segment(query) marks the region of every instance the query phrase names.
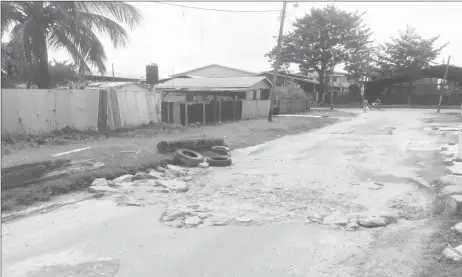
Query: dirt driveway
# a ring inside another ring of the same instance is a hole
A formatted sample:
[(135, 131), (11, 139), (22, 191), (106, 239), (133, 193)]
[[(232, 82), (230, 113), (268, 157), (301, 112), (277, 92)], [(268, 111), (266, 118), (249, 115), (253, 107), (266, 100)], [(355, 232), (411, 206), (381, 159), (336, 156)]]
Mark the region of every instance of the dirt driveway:
[[(441, 136), (424, 129), (423, 119), (429, 111), (407, 110), (389, 110), (382, 112), (372, 112), (348, 121), (343, 121), (313, 132), (288, 136), (257, 146), (233, 151), (233, 167), (189, 170), (194, 180), (188, 192), (173, 194), (151, 193), (140, 187), (131, 187), (126, 196), (136, 197), (145, 206), (137, 207), (118, 205), (115, 197), (86, 201), (48, 213), (3, 224), (2, 236), (3, 263), (2, 272), (5, 277), (22, 276), (47, 277), (70, 276), (213, 276), (308, 276), (312, 277), (409, 276), (418, 272), (422, 244), (432, 233), (435, 227), (427, 221), (434, 213), (434, 196), (426, 188), (431, 181), (439, 177), (443, 170), (435, 153), (441, 148)], [(159, 222), (166, 205), (168, 210), (184, 209), (189, 207), (200, 208), (222, 218), (230, 218), (224, 226), (208, 226), (203, 224), (195, 228), (174, 228)], [(377, 228), (361, 228), (349, 232), (338, 222), (356, 216), (394, 216), (399, 222)], [(313, 223), (306, 218), (313, 217), (332, 218), (332, 224)]]

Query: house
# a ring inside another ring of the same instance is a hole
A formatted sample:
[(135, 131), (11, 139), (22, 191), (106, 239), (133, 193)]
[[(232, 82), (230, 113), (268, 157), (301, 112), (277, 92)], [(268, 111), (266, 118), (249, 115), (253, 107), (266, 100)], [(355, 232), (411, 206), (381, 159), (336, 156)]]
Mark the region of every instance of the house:
[[(273, 73), (268, 71), (257, 73), (234, 68), (216, 64), (212, 64), (203, 67), (172, 75), (171, 77), (159, 81), (159, 83), (165, 83), (173, 79), (188, 79), (211, 78), (229, 78), (233, 77), (238, 78), (242, 77), (265, 76), (271, 84)], [(289, 93), (292, 96), (304, 97), (309, 96), (314, 93), (319, 82), (309, 79), (305, 77), (292, 74), (284, 74), (278, 74), (275, 91), (276, 93), (276, 98), (284, 98), (289, 96)], [(262, 97), (256, 99), (268, 99), (269, 96), (266, 91), (262, 91)], [(168, 84), (173, 85), (174, 81)], [(171, 95), (168, 99), (172, 99)], [(179, 100), (182, 101), (181, 96)], [(159, 87), (163, 87), (160, 84)]]
[(265, 76), (252, 76), (248, 77), (201, 77), (191, 78), (179, 77), (171, 79), (162, 83), (158, 84), (157, 89), (163, 93), (163, 102), (209, 102), (213, 100), (231, 100), (235, 99), (248, 100), (265, 100), (269, 99), (269, 94), (271, 87), (271, 83)]
[[(348, 94), (350, 84), (353, 83), (349, 80), (347, 72), (334, 71), (332, 78), (332, 83), (330, 83), (330, 74), (326, 74), (324, 77), (327, 85), (326, 86), (328, 89), (326, 89), (324, 95), (321, 95), (320, 90), (315, 96), (317, 102), (322, 100), (326, 101), (326, 97), (328, 96), (330, 91), (332, 91), (337, 95), (341, 95)], [(312, 72), (305, 76), (309, 79), (319, 81), (319, 74), (316, 72)], [(330, 89), (330, 85), (332, 85), (332, 89)]]
[[(315, 80), (309, 79), (305, 77), (293, 74), (287, 74), (279, 73), (277, 75), (275, 91), (276, 100), (286, 98), (301, 98), (312, 97), (319, 88), (319, 82)], [(257, 75), (260, 76), (264, 76), (271, 81), (273, 77), (273, 71), (265, 71)]]

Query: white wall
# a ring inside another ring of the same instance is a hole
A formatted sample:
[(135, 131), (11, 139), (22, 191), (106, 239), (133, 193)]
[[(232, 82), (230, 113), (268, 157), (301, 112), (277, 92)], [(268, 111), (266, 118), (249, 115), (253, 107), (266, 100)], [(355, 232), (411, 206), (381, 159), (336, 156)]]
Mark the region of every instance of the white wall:
[(79, 129), (97, 129), (99, 94), (98, 90), (68, 90), (16, 89), (1, 89), (2, 99), (1, 103), (2, 119), (2, 131), (16, 134), (21, 133), (36, 134), (66, 127), (67, 126), (73, 126)]

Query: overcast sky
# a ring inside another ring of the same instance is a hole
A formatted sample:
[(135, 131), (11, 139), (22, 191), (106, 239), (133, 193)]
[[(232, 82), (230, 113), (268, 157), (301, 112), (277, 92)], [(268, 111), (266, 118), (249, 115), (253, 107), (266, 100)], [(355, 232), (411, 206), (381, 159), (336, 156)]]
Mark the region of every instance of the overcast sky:
[[(278, 12), (264, 13), (227, 13), (176, 7), (153, 2), (133, 2), (131, 3), (142, 10), (144, 18), (142, 24), (130, 33), (130, 44), (125, 48), (115, 50), (107, 39), (103, 39), (108, 58), (108, 74), (111, 74), (111, 63), (114, 63), (116, 75), (131, 77), (144, 77), (146, 63), (157, 63), (162, 77), (214, 63), (255, 72), (271, 69), (264, 55), (275, 45), (279, 27)], [(439, 62), (451, 55), (451, 64), (462, 66), (462, 33), (459, 29), (462, 25), (462, 2), (435, 2), (431, 3), (417, 2), (404, 3), (398, 2), (350, 2), (336, 2), (339, 8), (349, 11), (361, 10), (365, 12), (364, 21), (372, 29), (374, 39), (381, 44), (392, 36), (397, 36), (399, 31), (405, 29), (407, 24), (416, 28), (418, 33), (425, 37), (440, 35), (440, 43), (450, 42), (437, 61)], [(207, 8), (241, 10), (270, 10), (283, 8), (281, 2), (172, 2), (181, 5)], [(287, 17), (284, 30), (286, 32), (291, 29), (295, 18), (301, 17), (313, 7), (325, 7), (329, 2), (300, 2), (296, 9), (291, 2), (287, 6)], [(61, 60), (68, 59), (68, 55), (61, 53), (50, 53), (50, 56)]]

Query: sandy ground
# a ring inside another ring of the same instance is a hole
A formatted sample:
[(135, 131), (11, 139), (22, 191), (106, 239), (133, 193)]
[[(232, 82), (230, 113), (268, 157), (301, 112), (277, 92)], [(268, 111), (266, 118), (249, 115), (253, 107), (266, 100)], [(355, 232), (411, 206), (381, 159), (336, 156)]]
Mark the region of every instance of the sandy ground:
[[(233, 151), (233, 166), (224, 168), (196, 169), (189, 171), (194, 180), (188, 192), (175, 194), (153, 193), (142, 187), (130, 188), (124, 192), (125, 197), (142, 203), (144, 207), (128, 207), (119, 205), (115, 196), (85, 201), (50, 212), (2, 224), (3, 276), (11, 277), (106, 276), (279, 276), (341, 277), (376, 276), (410, 276), (418, 270), (423, 241), (431, 235), (435, 227), (426, 223), (433, 213), (434, 196), (426, 188), (430, 182), (439, 177), (437, 169), (432, 175), (426, 174), (434, 163), (435, 151), (440, 151), (442, 136), (425, 128), (423, 121), (429, 112), (414, 110), (387, 110), (383, 112), (372, 112), (350, 120), (346, 120), (313, 132), (283, 137), (258, 146)], [(164, 210), (182, 208), (195, 204), (215, 214), (235, 219), (225, 226), (212, 226), (202, 225), (196, 228), (173, 228), (158, 221)], [(349, 232), (340, 227), (308, 223), (306, 217), (314, 214), (346, 216), (361, 215), (393, 215), (400, 218), (397, 224)]]

